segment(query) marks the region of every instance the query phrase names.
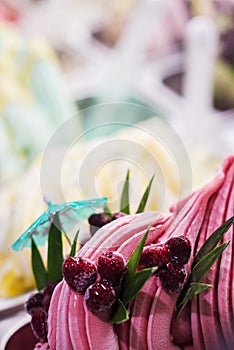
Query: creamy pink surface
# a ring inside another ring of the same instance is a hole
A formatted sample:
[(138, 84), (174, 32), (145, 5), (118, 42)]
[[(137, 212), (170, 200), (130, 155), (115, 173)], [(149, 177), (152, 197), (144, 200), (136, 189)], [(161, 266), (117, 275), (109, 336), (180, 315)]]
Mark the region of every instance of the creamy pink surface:
[[(88, 311), (85, 305), (83, 297), (71, 291), (64, 280), (57, 286), (53, 295), (49, 313), (49, 342), (51, 350), (86, 350), (109, 349), (113, 350), (122, 349), (147, 350), (193, 349), (197, 350), (234, 349), (234, 328), (233, 324), (234, 314), (234, 291), (233, 226), (225, 236), (225, 241), (232, 240), (228, 247), (206, 276), (204, 282), (211, 283), (213, 288), (195, 297), (177, 320), (173, 316), (178, 295), (172, 295), (165, 292), (156, 277), (152, 277), (139, 292), (131, 306), (131, 316), (128, 322), (115, 326), (101, 320)], [(152, 225), (146, 244), (162, 242), (172, 236), (184, 235), (190, 239), (192, 246), (192, 256), (186, 268), (189, 273), (193, 257), (204, 241), (215, 229), (234, 214), (234, 156), (230, 156), (225, 161), (214, 180), (204, 187), (173, 207), (170, 214), (160, 215), (155, 212), (126, 216), (110, 223), (98, 231), (88, 243), (79, 251), (78, 255), (96, 261), (99, 255), (108, 249), (118, 250), (127, 260), (150, 224)]]

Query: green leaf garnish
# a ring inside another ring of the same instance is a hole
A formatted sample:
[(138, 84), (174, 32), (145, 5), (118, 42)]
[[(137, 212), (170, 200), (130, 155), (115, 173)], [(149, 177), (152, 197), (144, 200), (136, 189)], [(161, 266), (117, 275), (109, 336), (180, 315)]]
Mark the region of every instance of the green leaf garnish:
[(42, 290), (49, 282), (49, 278), (48, 273), (45, 267), (39, 251), (36, 244), (35, 243), (33, 238), (32, 237), (31, 246), (31, 262), (32, 268), (34, 275), (35, 280), (37, 289), (40, 290)]
[(140, 242), (139, 242), (137, 246), (130, 257), (127, 263), (127, 267), (126, 280), (128, 280), (128, 281), (134, 278), (135, 276), (136, 270), (138, 266), (143, 249), (144, 246), (149, 232), (151, 228), (151, 225), (149, 225), (146, 232)]
[(192, 295), (198, 294), (208, 288), (204, 289), (200, 288), (200, 292), (195, 284), (199, 283), (215, 262), (226, 248), (230, 242), (226, 242), (215, 248), (202, 259), (199, 262), (192, 270), (184, 287), (177, 302), (176, 318), (177, 317), (181, 314), (181, 313), (187, 303), (194, 296)]
[(176, 317), (178, 317), (180, 315), (184, 308), (187, 302), (192, 299), (193, 296), (196, 295), (200, 294), (200, 293), (205, 291), (212, 287), (212, 285), (208, 284), (201, 283), (197, 282), (194, 282), (187, 285), (186, 293), (182, 299), (179, 301), (178, 299), (177, 306), (177, 310)]
[(204, 243), (196, 255), (193, 262), (192, 266), (191, 271), (180, 295), (177, 301), (176, 308), (176, 318), (180, 315), (188, 301), (192, 299), (193, 296), (198, 294), (206, 290), (212, 286), (208, 284), (199, 283), (205, 275), (227, 247), (230, 241), (223, 243), (217, 247), (217, 245), (234, 222), (234, 217), (232, 217), (219, 227)]
[(59, 221), (58, 214), (56, 214), (52, 223), (51, 224), (48, 236), (48, 242), (47, 263), (48, 274), (49, 276), (50, 282), (59, 282), (62, 278), (62, 264), (64, 259), (63, 256), (62, 231), (58, 228), (60, 227)]
[(194, 267), (191, 272), (185, 285), (177, 301), (176, 310), (176, 318), (180, 315), (188, 301), (192, 299), (193, 295), (198, 294), (208, 288), (208, 287), (204, 289), (200, 288), (200, 289), (196, 288), (196, 284), (199, 283), (215, 262), (220, 256), (226, 248), (231, 241), (228, 241), (215, 248), (201, 259)]
[(206, 290), (207, 290), (213, 286), (211, 284), (197, 283), (191, 283), (191, 287), (194, 291), (194, 295), (200, 294), (202, 292)]
[(109, 208), (107, 204), (104, 204), (103, 209), (104, 213), (108, 215), (110, 218), (111, 220), (113, 216), (110, 209)]
[(120, 299), (118, 299), (116, 304), (116, 308), (115, 311), (112, 316), (109, 320), (110, 323), (119, 324), (128, 320), (129, 320), (129, 315), (128, 311), (126, 307)]
[(196, 282), (200, 282), (201, 280), (215, 262), (226, 248), (230, 242), (231, 241), (229, 241), (220, 245), (212, 250), (199, 261), (193, 268), (190, 274), (190, 280)]
[(151, 227), (151, 224), (147, 229), (147, 230), (143, 237), (134, 250), (128, 261), (127, 266), (128, 269), (124, 276), (123, 290), (121, 295), (117, 302), (117, 305), (109, 321), (109, 322), (118, 324), (127, 321), (129, 318), (127, 307), (129, 303), (136, 295), (140, 290), (149, 278), (156, 272), (157, 268), (147, 268), (140, 271), (136, 272), (140, 259), (142, 252), (144, 246), (149, 232)]
[(77, 240), (79, 232), (79, 230), (78, 230), (75, 236), (72, 244), (71, 249), (69, 256), (74, 257), (77, 249)]
[(139, 213), (145, 212), (144, 211), (145, 207), (149, 196), (153, 180), (154, 180), (155, 175), (153, 175), (141, 199), (139, 205), (137, 209), (136, 214)]
[(204, 243), (195, 257), (194, 261), (192, 266), (194, 266), (210, 251), (215, 247), (229, 229), (234, 222), (234, 216), (233, 216), (223, 224), (211, 235), (209, 237)]
[(191, 296), (199, 294), (202, 292), (207, 290), (213, 286), (211, 284), (207, 284), (196, 282), (198, 283), (191, 283), (189, 289), (190, 287), (190, 290)]
[(122, 212), (126, 214), (130, 214), (129, 194), (129, 178), (130, 172), (128, 169), (127, 173), (123, 188), (120, 200), (120, 212)]
[(64, 259), (63, 254), (62, 233), (59, 227), (59, 222), (58, 213), (54, 217), (49, 230), (48, 235), (47, 263), (47, 270), (44, 264), (41, 255), (33, 238), (31, 238), (31, 253), (32, 255), (31, 260), (32, 268), (36, 284), (38, 290), (41, 290), (51, 282), (59, 282), (62, 278), (62, 264)]
[(135, 274), (134, 278), (131, 279), (126, 281), (124, 286), (124, 290), (122, 294), (122, 300), (125, 306), (126, 305), (137, 295), (137, 294), (141, 289), (147, 280), (156, 272), (158, 268), (157, 267), (153, 267), (151, 268), (147, 268), (143, 269)]

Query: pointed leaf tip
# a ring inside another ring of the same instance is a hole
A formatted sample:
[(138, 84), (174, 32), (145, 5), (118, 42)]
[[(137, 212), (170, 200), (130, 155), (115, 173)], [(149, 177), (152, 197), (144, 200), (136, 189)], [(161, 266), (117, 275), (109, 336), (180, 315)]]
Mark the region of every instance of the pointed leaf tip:
[(79, 230), (78, 230), (75, 236), (72, 244), (71, 249), (69, 256), (74, 257), (76, 253), (77, 247), (77, 239), (79, 234)]
[(49, 278), (48, 273), (45, 267), (40, 253), (35, 243), (33, 238), (32, 237), (31, 252), (31, 263), (34, 276), (36, 284), (38, 290), (42, 290), (49, 282)]
[(150, 180), (148, 186), (147, 186), (145, 191), (140, 201), (139, 205), (137, 209), (136, 214), (139, 213), (140, 213), (144, 212), (145, 208), (150, 192), (151, 188), (155, 175), (155, 173)]
[(197, 254), (196, 255), (193, 262), (193, 267), (209, 252), (215, 248), (215, 247), (222, 238), (224, 235), (230, 228), (233, 225), (234, 221), (234, 216), (233, 216), (225, 222), (219, 228), (215, 230), (213, 234), (211, 234), (201, 247)]
[(47, 265), (49, 277), (51, 282), (59, 282), (62, 278), (62, 264), (64, 259), (63, 256), (63, 252), (62, 233), (59, 227), (60, 227), (59, 217), (58, 214), (56, 214), (50, 227), (48, 238), (48, 244)]
[(152, 226), (153, 225), (149, 225), (143, 237), (138, 244), (134, 250), (127, 263), (127, 269), (128, 267), (127, 274), (127, 278), (129, 279), (133, 278), (136, 272), (137, 267), (138, 267), (141, 255), (149, 232)]
[(117, 300), (117, 304), (113, 314), (109, 321), (111, 323), (115, 324), (119, 324), (125, 322), (129, 320), (129, 314), (127, 309), (123, 302), (119, 299)]
[(128, 170), (127, 173), (123, 187), (122, 193), (120, 199), (120, 212), (122, 212), (128, 215), (130, 214), (130, 210), (129, 195), (129, 184), (130, 170)]

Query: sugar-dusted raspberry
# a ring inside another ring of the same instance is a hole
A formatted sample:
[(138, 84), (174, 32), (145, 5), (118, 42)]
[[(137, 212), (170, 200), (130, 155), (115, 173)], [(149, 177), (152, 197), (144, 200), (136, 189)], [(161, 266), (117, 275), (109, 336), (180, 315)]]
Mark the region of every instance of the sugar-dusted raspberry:
[(92, 235), (101, 227), (111, 222), (111, 219), (109, 215), (105, 213), (95, 213), (97, 214), (93, 214), (89, 217), (88, 221), (90, 225), (90, 230)]
[(31, 326), (34, 333), (38, 340), (39, 339), (41, 341), (46, 341), (47, 339), (48, 327), (47, 318), (48, 320), (48, 315), (44, 308), (42, 307), (37, 307), (39, 308), (34, 308), (34, 310), (32, 314), (31, 322)]
[(169, 239), (166, 243), (167, 248), (168, 246), (169, 251), (170, 261), (174, 263), (178, 263), (179, 265), (183, 265), (187, 263), (189, 259), (191, 252), (191, 246), (190, 242), (187, 237), (182, 236), (178, 236), (180, 237), (173, 237)]
[(116, 286), (120, 284), (121, 280), (126, 269), (126, 265), (124, 259), (122, 255), (114, 251), (107, 251), (100, 256), (99, 255), (97, 268), (100, 275), (103, 280), (107, 280), (109, 282), (114, 286)]
[(124, 216), (126, 216), (126, 214), (121, 212), (117, 212), (113, 214), (112, 219), (113, 220), (115, 220)]
[(86, 290), (84, 298), (87, 306), (89, 310), (93, 313), (105, 312), (109, 310), (112, 306), (114, 303), (116, 299), (115, 291), (111, 284), (106, 281), (99, 281), (92, 285)]
[(26, 311), (31, 315), (35, 308), (44, 306), (43, 305), (43, 293), (39, 292), (33, 295), (26, 301), (25, 306)]
[(47, 310), (48, 311), (52, 295), (55, 288), (57, 284), (58, 283), (51, 283), (47, 285), (43, 291), (43, 299), (42, 303), (45, 308), (45, 310)]
[(79, 257), (77, 258), (69, 257), (64, 260), (62, 267), (64, 278), (70, 287), (72, 289), (80, 294), (84, 294), (85, 290), (92, 284), (96, 281), (97, 277), (97, 270), (95, 264), (89, 260)]
[(184, 284), (185, 276), (186, 276), (185, 269), (177, 264), (175, 264), (169, 263), (166, 268), (163, 269), (159, 271), (159, 277), (163, 288), (168, 292), (172, 294), (174, 294), (179, 293), (182, 289)]
[(58, 283), (56, 282), (52, 282), (50, 283), (44, 288), (43, 293), (44, 297), (46, 295), (50, 295), (50, 296), (52, 295), (55, 288)]
[(158, 267), (160, 268), (169, 263), (169, 257), (168, 248), (166, 245), (162, 244), (152, 244), (144, 247), (143, 250), (140, 260), (140, 264), (139, 262), (140, 267)]

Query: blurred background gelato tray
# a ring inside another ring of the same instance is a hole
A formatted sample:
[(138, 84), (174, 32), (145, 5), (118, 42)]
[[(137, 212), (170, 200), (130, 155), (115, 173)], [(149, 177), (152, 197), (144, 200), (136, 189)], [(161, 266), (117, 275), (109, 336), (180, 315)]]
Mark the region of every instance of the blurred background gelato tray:
[(130, 168), (131, 178), (131, 205), (134, 210), (141, 194), (137, 189), (145, 187), (152, 175), (156, 174), (147, 209), (165, 211), (175, 202), (211, 178), (216, 168), (228, 153), (232, 153), (234, 149), (234, 69), (234, 6), (232, 1), (138, 0), (115, 1), (99, 0), (47, 0), (41, 1), (19, 0), (0, 0), (0, 194), (1, 204), (0, 221), (1, 225), (0, 246), (0, 298), (15, 297), (33, 289), (35, 285), (30, 266), (30, 255), (27, 249), (17, 254), (9, 249), (13, 241), (46, 209), (45, 196), (56, 203), (108, 196), (111, 208), (115, 210), (126, 173)]

